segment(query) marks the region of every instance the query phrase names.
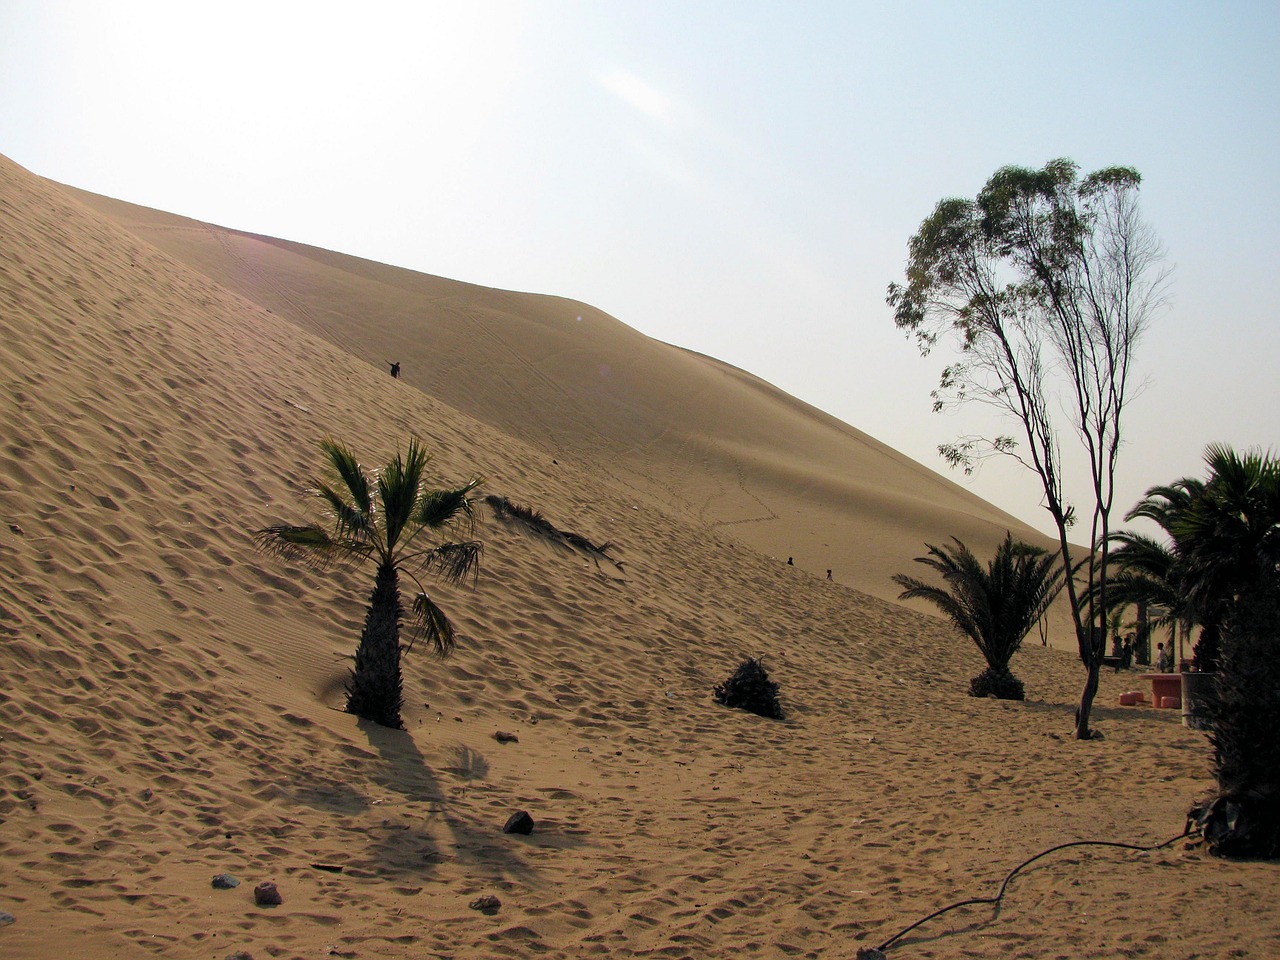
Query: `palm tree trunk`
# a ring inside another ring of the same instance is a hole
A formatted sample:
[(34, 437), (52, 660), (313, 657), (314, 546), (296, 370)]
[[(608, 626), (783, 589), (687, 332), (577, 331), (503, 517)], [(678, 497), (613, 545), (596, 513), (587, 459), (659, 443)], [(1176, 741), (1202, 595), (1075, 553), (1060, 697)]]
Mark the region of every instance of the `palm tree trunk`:
[(1223, 638), (1223, 650), (1217, 678), (1217, 695), (1211, 716), (1215, 771), (1218, 789), (1211, 801), (1192, 809), (1190, 819), (1209, 843), (1211, 851), (1220, 855), (1271, 858), (1280, 857), (1280, 741), (1274, 733), (1280, 726), (1280, 596), (1259, 602), (1239, 604)]
[(403, 723), (400, 715), (403, 699), (399, 636), (400, 624), (403, 612), (398, 591), (398, 573), (394, 564), (383, 562), (379, 565), (347, 692), (346, 711), (390, 728), (403, 729)]

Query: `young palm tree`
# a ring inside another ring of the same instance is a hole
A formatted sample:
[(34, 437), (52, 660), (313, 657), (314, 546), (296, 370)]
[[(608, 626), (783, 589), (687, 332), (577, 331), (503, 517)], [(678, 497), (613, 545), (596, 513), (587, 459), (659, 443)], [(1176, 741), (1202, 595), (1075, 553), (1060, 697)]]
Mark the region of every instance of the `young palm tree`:
[(915, 561), (934, 568), (945, 580), (944, 588), (899, 573), (892, 580), (905, 589), (899, 599), (923, 598), (935, 605), (965, 634), (972, 638), (987, 661), (987, 669), (971, 681), (970, 696), (981, 697), (992, 694), (1002, 699), (1024, 699), (1023, 685), (1008, 668), (1024, 637), (1043, 616), (1063, 586), (1063, 578), (1056, 554), (1013, 539), (1009, 532), (986, 568), (961, 541), (953, 537), (955, 547), (927, 545), (930, 554)]
[(356, 564), (371, 560), (376, 564), (375, 582), (347, 689), (346, 711), (388, 727), (403, 728), (400, 625), (406, 614), (398, 590), (401, 573), (419, 589), (410, 609), (412, 631), (430, 642), (442, 658), (455, 646), (455, 628), (421, 585), (416, 575), (426, 570), (454, 583), (477, 577), (483, 545), (477, 541), (448, 539), (462, 523), (474, 523), (472, 492), (480, 483), (478, 479), (452, 489), (426, 489), (423, 482), (429, 456), (416, 440), (411, 440), (403, 456), (399, 451), (374, 477), (366, 473), (348, 448), (328, 437), (320, 445), (326, 459), (329, 476), (316, 482), (315, 495), (324, 503), (329, 522), (300, 525), (276, 525), (257, 531), (255, 538), (260, 547), (290, 559), (308, 561), (322, 567), (341, 560)]
[(1194, 605), (1222, 609), (1222, 648), (1211, 720), (1217, 793), (1213, 798), (1191, 811), (1191, 820), (1217, 854), (1274, 858), (1280, 856), (1280, 711), (1280, 458), (1256, 453), (1239, 454), (1226, 446), (1212, 446), (1205, 452), (1211, 475), (1203, 493), (1174, 527), (1187, 561), (1186, 593)]

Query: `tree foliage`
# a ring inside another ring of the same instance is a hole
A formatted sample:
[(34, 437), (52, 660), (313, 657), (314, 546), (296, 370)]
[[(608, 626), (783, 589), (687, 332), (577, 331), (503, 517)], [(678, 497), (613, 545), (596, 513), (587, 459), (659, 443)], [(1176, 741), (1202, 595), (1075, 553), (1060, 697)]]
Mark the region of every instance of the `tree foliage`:
[(1170, 484), (1153, 486), (1125, 516), (1127, 522), (1144, 519), (1156, 525), (1164, 535), (1164, 540), (1139, 531), (1124, 529), (1111, 534), (1113, 550), (1110, 556), (1112, 567), (1107, 583), (1106, 606), (1112, 611), (1130, 604), (1145, 604), (1147, 609), (1160, 611), (1150, 625), (1189, 633), (1197, 624), (1202, 630), (1195, 654), (1198, 669), (1215, 670), (1217, 660), (1216, 648), (1223, 614), (1221, 603), (1215, 600), (1207, 603), (1196, 602), (1189, 594), (1188, 545), (1181, 538), (1181, 526), (1192, 506), (1204, 491), (1205, 482), (1192, 478), (1183, 478)]
[(1210, 476), (1203, 489), (1173, 526), (1186, 559), (1189, 601), (1201, 607), (1223, 601), (1233, 608), (1243, 600), (1267, 594), (1277, 588), (1277, 574), (1280, 569), (1280, 458), (1256, 451), (1240, 453), (1225, 445), (1210, 445), (1204, 455)]
[(1002, 699), (1023, 699), (1021, 683), (1009, 672), (1009, 664), (1027, 634), (1044, 615), (1062, 587), (1063, 574), (1054, 555), (1038, 547), (1014, 540), (1009, 532), (986, 567), (963, 542), (953, 537), (954, 546), (928, 546), (929, 555), (915, 559), (942, 575), (942, 587), (904, 574), (894, 575), (894, 582), (904, 588), (899, 599), (922, 598), (937, 607), (960, 631), (975, 641), (989, 668), (973, 681), (970, 691), (975, 697), (993, 694)]
[[(890, 284), (888, 296), (898, 327), (913, 336), (924, 355), (946, 340), (956, 355), (944, 368), (932, 399), (938, 411), (972, 400), (991, 405), (1018, 426), (1021, 436), (968, 436), (938, 447), (950, 465), (971, 471), (982, 458), (998, 454), (1013, 456), (1038, 475), (1059, 539), (1063, 570), (1075, 570), (1067, 534), (1078, 518), (1065, 488), (1058, 420), (1065, 416), (1087, 456), (1091, 483), (1090, 542), (1101, 550), (1086, 553), (1083, 581), (1104, 593), (1114, 473), (1121, 443), (1121, 415), (1127, 401), (1134, 351), (1162, 295), (1161, 250), (1137, 211), (1138, 172), (1128, 167), (1109, 167), (1080, 178), (1077, 164), (1061, 158), (1039, 170), (1010, 166), (996, 171), (975, 199), (944, 198), (911, 238), (905, 284)], [(1076, 736), (1089, 738), (1089, 716), (1105, 645), (1105, 618), (1070, 575), (1065, 581), (1086, 681), (1077, 716)]]
[(1217, 789), (1213, 798), (1191, 810), (1191, 820), (1217, 854), (1275, 858), (1280, 855), (1280, 703), (1280, 458), (1255, 452), (1241, 453), (1217, 444), (1205, 451), (1210, 473), (1201, 493), (1171, 527), (1185, 565), (1184, 591), (1194, 609), (1215, 611), (1221, 622), (1221, 656), (1209, 718)]
[[(358, 564), (372, 560), (376, 568), (374, 585), (347, 689), (346, 711), (389, 727), (402, 727), (401, 622), (408, 616), (411, 640), (423, 638), (443, 657), (455, 647), (457, 633), (449, 619), (430, 597), (417, 575), (431, 573), (447, 582), (458, 583), (477, 577), (483, 548), (479, 541), (452, 539), (457, 533), (474, 525), (472, 493), (480, 482), (477, 478), (459, 487), (435, 489), (425, 486), (428, 453), (413, 439), (403, 454), (399, 451), (375, 474), (368, 474), (348, 447), (328, 437), (320, 443), (327, 474), (314, 482), (314, 496), (322, 502), (326, 520), (300, 525), (279, 524), (256, 531), (255, 540), (262, 549), (323, 568), (338, 563)], [(399, 589), (401, 575), (408, 577), (418, 589), (407, 612), (402, 604)]]

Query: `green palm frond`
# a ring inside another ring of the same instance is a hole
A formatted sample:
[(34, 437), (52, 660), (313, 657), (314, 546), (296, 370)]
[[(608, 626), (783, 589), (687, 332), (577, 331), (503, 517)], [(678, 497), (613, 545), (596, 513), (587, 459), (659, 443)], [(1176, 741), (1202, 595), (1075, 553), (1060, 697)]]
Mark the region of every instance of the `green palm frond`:
[[(1151, 630), (1171, 627), (1184, 621), (1185, 611), (1184, 597), (1176, 591), (1172, 582), (1122, 570), (1108, 577), (1107, 584), (1107, 604), (1115, 612), (1129, 606), (1146, 605), (1148, 612), (1148, 625)], [(1152, 613), (1158, 610), (1165, 611), (1153, 617)]]
[(1178, 560), (1173, 548), (1149, 535), (1134, 531), (1122, 530), (1113, 534), (1110, 539), (1117, 546), (1110, 554), (1110, 560), (1122, 569), (1159, 579), (1167, 579), (1174, 573)]
[(456, 645), (456, 634), (452, 624), (444, 613), (425, 592), (420, 592), (415, 598), (412, 606), (410, 623), (411, 641), (421, 638), (429, 642), (439, 657), (444, 658), (452, 652)]
[(943, 614), (949, 618), (958, 629), (977, 640), (972, 632), (973, 619), (960, 599), (943, 589), (905, 575), (900, 574), (892, 576), (894, 581), (905, 589), (899, 596), (899, 599), (924, 599), (938, 608)]
[(483, 544), (477, 541), (463, 541), (440, 544), (421, 555), (422, 567), (450, 583), (460, 584), (469, 577), (474, 582), (478, 576), (479, 566), (483, 551)]
[(402, 454), (398, 451), (378, 476), (377, 487), (384, 514), (383, 523), (388, 549), (393, 551), (402, 533), (409, 524), (419, 497), (428, 458), (426, 451), (416, 440), (410, 440), (406, 451)]
[(1167, 485), (1158, 485), (1148, 489), (1141, 500), (1125, 515), (1126, 522), (1141, 518), (1151, 520), (1167, 533), (1171, 533), (1171, 526), (1175, 518), (1189, 506), (1203, 491), (1204, 482), (1193, 478), (1183, 478)]
[(323, 569), (334, 561), (350, 555), (350, 541), (335, 537), (327, 529), (315, 524), (305, 525), (273, 525), (255, 532), (254, 539), (259, 549), (293, 561), (302, 562)]
[(483, 481), (479, 478), (474, 478), (459, 488), (431, 490), (422, 493), (414, 510), (413, 517), (414, 522), (432, 529), (438, 529), (464, 519), (470, 524), (475, 524), (474, 503), (470, 495)]
[(1173, 532), (1185, 548), (1189, 596), (1195, 603), (1206, 604), (1213, 598), (1226, 601), (1245, 592), (1277, 589), (1280, 572), (1280, 459), (1254, 451), (1240, 453), (1222, 445), (1211, 445), (1205, 453), (1211, 476), (1202, 493), (1177, 521)]
[(320, 483), (315, 490), (316, 497), (325, 503), (332, 517), (336, 535), (353, 539), (376, 540), (377, 536), (376, 517), (361, 511), (344, 497), (340, 491), (325, 483)]
[[(1170, 546), (1148, 535), (1134, 531), (1122, 530), (1111, 535), (1110, 541), (1118, 546), (1110, 553), (1109, 571), (1106, 582), (1106, 605), (1110, 613), (1130, 605), (1144, 604), (1162, 607), (1170, 612), (1160, 621), (1181, 622), (1188, 612), (1179, 586), (1183, 573), (1178, 555)], [(1089, 588), (1089, 596), (1097, 603), (1099, 591), (1096, 583)]]
[[(329, 437), (325, 437), (319, 444), (329, 464), (351, 496), (351, 500), (357, 511), (367, 517), (372, 517), (374, 510), (371, 490), (368, 478), (354, 454), (344, 445)], [(327, 483), (319, 483), (318, 487), (328, 487)]]
[(322, 570), (336, 564), (365, 562), (374, 552), (374, 548), (365, 540), (336, 536), (320, 525), (292, 526), (280, 524), (254, 532), (253, 539), (259, 548), (264, 552)]

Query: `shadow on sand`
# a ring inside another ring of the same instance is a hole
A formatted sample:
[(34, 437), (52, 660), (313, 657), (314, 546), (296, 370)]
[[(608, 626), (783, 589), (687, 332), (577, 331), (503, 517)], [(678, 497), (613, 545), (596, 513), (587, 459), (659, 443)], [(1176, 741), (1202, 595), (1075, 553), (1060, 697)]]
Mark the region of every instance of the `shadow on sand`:
[[(372, 773), (374, 780), (401, 798), (376, 801), (386, 813), (374, 837), (379, 868), (417, 873), (430, 873), (437, 864), (450, 860), (463, 860), (493, 880), (531, 877), (533, 871), (520, 852), (523, 845), (502, 832), (502, 822), (477, 823), (455, 814), (448, 790), (428, 765), (411, 734), (362, 720), (357, 723), (381, 761)], [(467, 783), (487, 778), (490, 764), (482, 753), (459, 744), (451, 749), (453, 762), (446, 769)]]

